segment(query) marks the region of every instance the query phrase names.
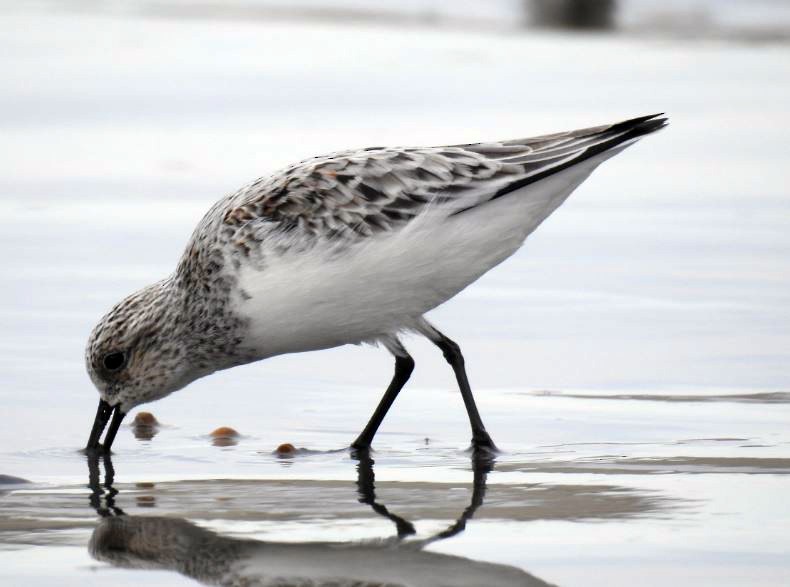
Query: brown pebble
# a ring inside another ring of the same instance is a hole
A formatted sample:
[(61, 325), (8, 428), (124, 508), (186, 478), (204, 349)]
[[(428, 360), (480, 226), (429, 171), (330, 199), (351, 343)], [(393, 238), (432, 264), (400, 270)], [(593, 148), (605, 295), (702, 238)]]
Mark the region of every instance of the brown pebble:
[(133, 425), (138, 426), (156, 426), (159, 424), (156, 418), (152, 413), (143, 411), (144, 412), (138, 412), (134, 418)]
[(213, 438), (234, 438), (239, 436), (239, 434), (234, 428), (228, 427), (223, 426), (218, 428), (211, 432), (210, 436)]
[(276, 448), (275, 452), (281, 454), (288, 454), (296, 452), (296, 449), (294, 445), (290, 443), (283, 443)]

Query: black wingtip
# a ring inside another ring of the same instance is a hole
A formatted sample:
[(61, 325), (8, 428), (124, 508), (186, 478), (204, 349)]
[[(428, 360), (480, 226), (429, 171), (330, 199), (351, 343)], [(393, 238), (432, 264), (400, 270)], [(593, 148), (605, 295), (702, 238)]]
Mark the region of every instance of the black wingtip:
[(623, 132), (628, 132), (631, 138), (648, 134), (661, 129), (668, 125), (669, 120), (662, 111), (661, 113), (654, 114), (638, 117), (613, 124), (607, 131), (616, 133)]
[[(595, 127), (579, 131), (579, 137), (586, 138), (600, 136), (601, 141), (586, 148), (576, 157), (563, 163), (514, 182), (498, 190), (491, 199), (496, 199), (521, 188), (562, 171), (594, 156), (664, 128), (668, 123), (668, 118), (664, 116), (664, 112), (640, 117), (619, 122), (607, 127)], [(463, 212), (465, 209), (455, 213)]]

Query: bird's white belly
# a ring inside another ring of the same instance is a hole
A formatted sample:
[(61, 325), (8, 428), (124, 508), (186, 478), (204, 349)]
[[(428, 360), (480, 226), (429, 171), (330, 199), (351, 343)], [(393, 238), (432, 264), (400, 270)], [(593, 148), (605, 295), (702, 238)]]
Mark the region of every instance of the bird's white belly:
[(517, 250), (526, 238), (589, 174), (603, 160), (614, 153), (608, 152), (606, 157), (596, 158), (524, 188), (528, 193), (516, 192), (453, 216), (440, 216), (437, 210), (413, 221), (404, 229), (394, 234), (363, 239), (335, 256), (320, 248), (267, 259), (265, 270), (243, 266), (239, 274), (239, 285), (250, 297), (238, 303), (237, 311), (250, 322), (244, 346), (255, 348), (259, 357), (327, 348), (374, 339), (385, 334), (412, 327), (420, 316), (453, 296)]

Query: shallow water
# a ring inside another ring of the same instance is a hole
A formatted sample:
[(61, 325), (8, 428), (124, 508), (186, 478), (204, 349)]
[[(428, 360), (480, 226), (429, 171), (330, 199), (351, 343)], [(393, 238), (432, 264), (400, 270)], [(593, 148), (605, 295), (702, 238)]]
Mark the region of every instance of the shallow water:
[[(380, 560), (381, 569), (445, 568), (451, 584), (487, 572), (492, 584), (623, 585), (786, 585), (790, 576), (790, 431), (790, 197), (786, 152), (790, 152), (790, 61), (787, 47), (526, 34), (522, 35), (255, 20), (174, 20), (137, 13), (126, 18), (83, 11), (43, 12), (4, 5), (0, 58), (0, 238), (5, 265), (0, 281), (0, 397), (4, 406), (0, 440), (0, 474), (29, 479), (29, 484), (0, 484), (0, 578), (12, 585), (193, 584), (179, 557), (162, 547), (181, 535), (227, 546), (250, 581), (262, 568), (305, 570), (305, 557), (370, 573), (359, 560)], [(432, 319), (462, 344), (482, 414), (503, 454), (484, 466), (473, 466), (463, 408), (446, 365), (433, 347), (419, 340), (407, 340), (418, 364), (414, 376), (381, 428), (369, 468), (343, 449), (362, 428), (391, 373), (391, 361), (381, 349), (351, 347), (280, 358), (214, 375), (150, 407), (162, 424), (153, 437), (141, 440), (125, 425), (115, 445), (111, 491), (101, 461), (92, 470), (78, 450), (86, 440), (97, 400), (82, 366), (83, 344), (95, 320), (121, 296), (170, 272), (194, 224), (216, 198), (257, 176), (309, 155), (356, 145), (453, 143), (547, 132), (664, 110), (673, 118), (671, 127), (610, 161), (531, 237), (522, 251), (433, 314)], [(87, 542), (115, 506), (160, 547), (149, 549), (146, 575), (91, 558)], [(236, 446), (214, 447), (208, 433), (224, 424), (242, 433)], [(287, 459), (272, 453), (284, 441), (303, 449)], [(466, 526), (451, 537), (429, 540), (461, 519)], [(208, 539), (188, 523), (217, 532)], [(416, 533), (396, 537), (410, 523)]]
[[(271, 439), (311, 438), (310, 447), (338, 447), (344, 440), (331, 423), (364, 419), (364, 411), (346, 411), (335, 402), (325, 412), (326, 429), (308, 433), (284, 427), (243, 437), (235, 447), (216, 448), (191, 425), (165, 427), (150, 441), (137, 441), (127, 429), (119, 438), (110, 493), (102, 462), (91, 492), (88, 462), (69, 449), (3, 455), (8, 470), (23, 471), (30, 461), (62, 468), (60, 476), (32, 475), (34, 484), (6, 486), (0, 502), (0, 532), (4, 543), (0, 556), (6, 574), (23, 583), (65, 572), (74, 585), (110, 580), (122, 585), (139, 582), (133, 571), (112, 570), (91, 560), (85, 547), (97, 524), (96, 508), (104, 515), (110, 505), (130, 516), (163, 516), (186, 520), (226, 537), (261, 540), (270, 545), (327, 542), (331, 554), (340, 542), (360, 541), (348, 548), (393, 548), (401, 523), (416, 533), (402, 537), (407, 556), (416, 544), (450, 528), (476, 500), (481, 503), (459, 534), (427, 544), (425, 552), (458, 555), (465, 575), (487, 561), (521, 569), (545, 583), (564, 585), (631, 585), (638, 581), (654, 586), (684, 577), (704, 585), (782, 584), (787, 576), (787, 493), (790, 477), (788, 403), (744, 402), (720, 396), (692, 403), (573, 397), (490, 390), (481, 393), (490, 425), (505, 451), (482, 472), (462, 449), (466, 436), (438, 418), (430, 428), (447, 431), (427, 440), (419, 435), (427, 413), (437, 413), (456, 396), (449, 391), (420, 390), (407, 395), (379, 440), (369, 469), (344, 451), (306, 451), (286, 459), (272, 453)], [(175, 571), (180, 566), (159, 547), (145, 551), (163, 558), (154, 563)], [(359, 569), (344, 550), (336, 556), (344, 568)], [(175, 576), (145, 576), (156, 584), (179, 583)], [(296, 572), (309, 564), (297, 555), (291, 567)], [(396, 569), (410, 563), (389, 552)], [(247, 428), (255, 418), (237, 417)]]

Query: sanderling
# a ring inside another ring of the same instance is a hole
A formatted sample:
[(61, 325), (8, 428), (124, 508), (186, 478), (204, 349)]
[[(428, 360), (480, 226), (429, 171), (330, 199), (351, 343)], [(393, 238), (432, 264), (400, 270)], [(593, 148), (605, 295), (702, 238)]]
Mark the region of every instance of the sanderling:
[(529, 235), (601, 163), (641, 137), (664, 127), (667, 120), (657, 114), (608, 125), (526, 139), (425, 148), (367, 148), (312, 158), (255, 181), (216, 203), (197, 226), (173, 275), (125, 298), (105, 315), (91, 333), (86, 350), (87, 370), (101, 397), (87, 449), (100, 449), (100, 435), (113, 415), (102, 449), (109, 450), (125, 413), (134, 407), (163, 397), (212, 372), (282, 354), (329, 348), (350, 343), (380, 343), (395, 356), (394, 376), (372, 417), (352, 446), (361, 450), (370, 446), (377, 429), (415, 366), (398, 336), (407, 330), (421, 334), (437, 345), (454, 371), (469, 418), (475, 447), (495, 448), (475, 405), (459, 346), (427, 321), (423, 314), (443, 303), (515, 252)]

